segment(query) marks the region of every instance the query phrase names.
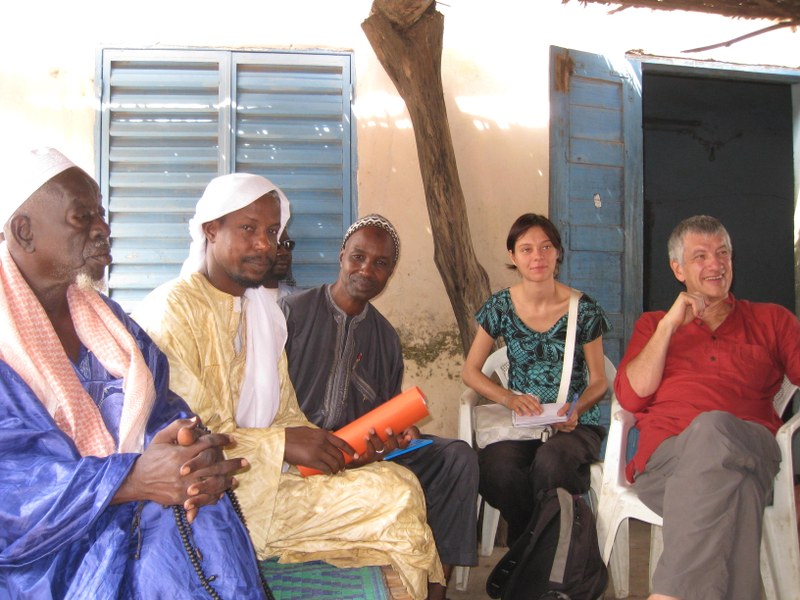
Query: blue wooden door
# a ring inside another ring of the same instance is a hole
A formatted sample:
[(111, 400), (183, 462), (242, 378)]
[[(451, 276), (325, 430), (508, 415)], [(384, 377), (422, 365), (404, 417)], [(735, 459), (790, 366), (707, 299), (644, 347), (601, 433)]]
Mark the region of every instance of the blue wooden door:
[(642, 189), (641, 71), (640, 64), (552, 46), (550, 61), (550, 184), (549, 215), (564, 237), (565, 255), (559, 279), (597, 299), (611, 318), (613, 329), (604, 339), (605, 352), (617, 365), (642, 307)]

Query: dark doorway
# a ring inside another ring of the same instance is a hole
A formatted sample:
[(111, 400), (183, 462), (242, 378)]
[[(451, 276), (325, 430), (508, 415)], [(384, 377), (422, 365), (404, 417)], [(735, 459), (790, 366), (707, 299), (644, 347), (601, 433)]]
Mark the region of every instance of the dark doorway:
[(645, 72), (643, 78), (644, 220), (644, 310), (666, 310), (682, 288), (669, 269), (666, 245), (671, 230), (681, 219), (697, 214), (708, 214), (718, 217), (730, 232), (734, 248), (734, 272), (733, 293), (740, 298), (778, 303), (795, 312), (793, 213), (793, 160), (791, 88), (788, 84), (709, 78)]

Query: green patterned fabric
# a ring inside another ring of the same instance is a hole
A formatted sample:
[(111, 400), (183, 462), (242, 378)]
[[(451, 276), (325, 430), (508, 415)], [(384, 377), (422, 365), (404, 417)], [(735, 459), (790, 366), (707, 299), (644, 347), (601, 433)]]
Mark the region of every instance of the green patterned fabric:
[[(501, 336), (505, 339), (509, 363), (508, 388), (517, 391), (537, 396), (542, 403), (556, 403), (563, 366), (568, 316), (566, 312), (548, 331), (540, 332), (530, 329), (517, 314), (508, 287), (492, 295), (476, 314), (477, 323), (494, 339)], [(583, 294), (579, 300), (575, 352), (570, 385), (567, 398), (570, 402), (576, 394), (580, 396), (588, 384), (588, 375), (583, 346), (609, 331), (611, 324), (603, 308), (590, 296)], [(580, 424), (600, 425), (600, 407), (596, 404), (580, 416)]]
[(276, 558), (259, 562), (260, 570), (267, 581), (276, 600), (311, 600), (330, 599), (353, 600), (391, 600), (380, 567), (367, 567), (343, 569), (332, 566), (322, 561), (312, 561), (303, 563), (279, 564)]

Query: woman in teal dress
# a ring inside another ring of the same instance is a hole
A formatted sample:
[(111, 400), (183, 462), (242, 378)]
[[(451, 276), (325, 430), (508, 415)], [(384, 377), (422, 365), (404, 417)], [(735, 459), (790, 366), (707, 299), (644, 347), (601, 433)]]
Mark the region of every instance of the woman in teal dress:
[[(557, 281), (558, 266), (564, 258), (560, 234), (554, 224), (544, 216), (528, 213), (519, 217), (511, 227), (507, 240), (510, 267), (521, 275), (518, 283), (493, 295), (476, 314), (479, 326), (462, 371), (463, 382), (483, 397), (503, 405), (521, 415), (540, 414), (541, 404), (556, 402), (562, 373), (571, 288)], [(589, 488), (591, 463), (597, 460), (605, 430), (599, 423), (599, 402), (610, 385), (605, 376), (602, 335), (611, 328), (606, 314), (596, 301), (584, 294), (579, 299), (575, 350), (568, 399), (577, 398), (577, 406), (567, 421), (553, 425), (556, 432), (546, 443), (536, 440), (495, 442), (480, 450), (480, 494), (491, 505), (499, 509), (508, 524), (509, 546), (523, 533), (531, 517), (536, 502), (547, 489), (562, 487), (574, 494), (584, 494)], [(480, 371), (500, 335), (505, 340), (509, 360), (508, 389), (494, 382)]]

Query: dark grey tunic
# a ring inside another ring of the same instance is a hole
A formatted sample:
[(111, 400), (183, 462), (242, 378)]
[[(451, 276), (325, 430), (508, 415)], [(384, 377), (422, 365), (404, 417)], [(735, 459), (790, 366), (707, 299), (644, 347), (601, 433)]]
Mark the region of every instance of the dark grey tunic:
[[(329, 286), (325, 285), (282, 298), (279, 303), (287, 319), (288, 337), (286, 347), (290, 377), (295, 388), (299, 405), (309, 420), (321, 427), (332, 430), (340, 428), (400, 393), (404, 368), (399, 337), (390, 323), (369, 303), (360, 315), (349, 318), (331, 299)], [(471, 447), (462, 441), (425, 435), (435, 441), (431, 445), (399, 457), (396, 461), (414, 472), (425, 492), (429, 522), (443, 563), (453, 565), (477, 565), (476, 520), (476, 504), (478, 481), (477, 459)]]

